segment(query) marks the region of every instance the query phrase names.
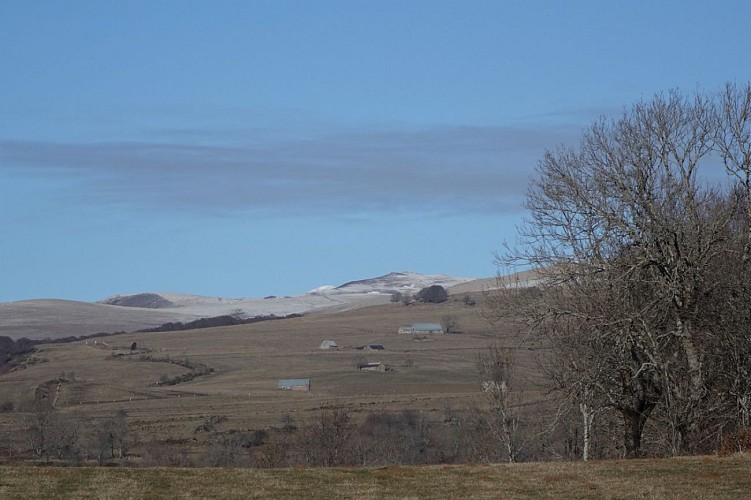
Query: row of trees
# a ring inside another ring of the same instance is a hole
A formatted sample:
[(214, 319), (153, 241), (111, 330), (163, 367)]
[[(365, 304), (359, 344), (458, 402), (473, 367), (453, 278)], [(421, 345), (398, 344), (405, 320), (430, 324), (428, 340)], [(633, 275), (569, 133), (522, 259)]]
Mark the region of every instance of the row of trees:
[(448, 300), (448, 293), (445, 288), (439, 285), (433, 285), (422, 289), (413, 296), (411, 294), (399, 292), (393, 292), (391, 295), (391, 302), (397, 303), (402, 302), (404, 305), (408, 305), (415, 301), (426, 303), (441, 303)]
[(30, 412), (23, 428), (1, 434), (0, 453), (5, 459), (39, 461), (46, 463), (75, 465), (88, 464), (170, 466), (230, 466), (279, 467), (299, 465), (321, 466), (413, 464), (482, 462), (506, 460), (505, 450), (498, 442), (487, 439), (488, 427), (477, 412), (456, 412), (446, 402), (440, 419), (416, 410), (370, 413), (362, 420), (355, 420), (346, 408), (322, 408), (315, 418), (299, 426), (288, 413), (283, 419), (281, 427), (254, 430), (220, 429), (224, 417), (212, 417), (196, 428), (194, 438), (167, 438), (163, 436), (139, 443), (137, 434), (130, 429), (126, 412), (120, 411), (107, 418), (85, 420), (75, 413), (56, 410), (45, 404)]
[(579, 146), (546, 152), (525, 201), (529, 216), (520, 231), (520, 243), (497, 257), (500, 266), (524, 266), (534, 269), (541, 281), (533, 293), (512, 286), (494, 295), (489, 311), (491, 318), (517, 324), (521, 343), (550, 349), (545, 363), (560, 415), (578, 411), (583, 435), (583, 457), (587, 459), (598, 422), (618, 422), (625, 456), (643, 455), (645, 432), (650, 436), (650, 452), (695, 453), (715, 449), (724, 434), (751, 425), (751, 156), (751, 85), (729, 85), (716, 94), (670, 92), (634, 106), (615, 119), (598, 121), (584, 133)]
[(127, 414), (123, 409), (110, 416), (86, 422), (73, 413), (65, 413), (55, 409), (47, 401), (36, 401), (30, 410), (23, 429), (6, 430), (2, 443), (3, 455), (17, 458), (79, 464), (93, 460), (100, 464), (125, 458), (132, 443), (132, 437), (127, 420)]

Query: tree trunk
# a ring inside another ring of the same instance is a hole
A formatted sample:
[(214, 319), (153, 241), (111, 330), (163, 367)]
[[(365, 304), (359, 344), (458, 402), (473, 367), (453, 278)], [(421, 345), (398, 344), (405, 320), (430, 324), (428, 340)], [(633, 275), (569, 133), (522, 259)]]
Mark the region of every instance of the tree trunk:
[(688, 364), (689, 373), (692, 389), (692, 399), (699, 399), (703, 391), (703, 377), (701, 371), (701, 364), (697, 350), (691, 335), (691, 326), (690, 322), (686, 321), (685, 322), (678, 318), (676, 324), (677, 333), (680, 339), (681, 345)]
[(691, 321), (683, 321), (678, 317), (676, 327), (682, 350), (686, 358), (690, 383), (690, 392), (683, 395), (684, 401), (678, 401), (678, 411), (676, 415), (679, 420), (673, 424), (680, 430), (679, 453), (686, 453), (691, 451), (696, 431), (699, 425), (698, 418), (698, 410), (705, 393), (704, 377), (702, 373), (702, 368), (698, 350), (692, 337)]
[(637, 458), (641, 456), (641, 440), (644, 426), (647, 420), (647, 414), (629, 410), (621, 410), (624, 426), (624, 445), (626, 453), (626, 458)]
[(580, 403), (579, 407), (583, 418), (583, 456), (582, 454), (583, 461), (588, 461), (589, 457), (591, 427), (594, 419), (594, 413), (590, 407), (585, 403)]

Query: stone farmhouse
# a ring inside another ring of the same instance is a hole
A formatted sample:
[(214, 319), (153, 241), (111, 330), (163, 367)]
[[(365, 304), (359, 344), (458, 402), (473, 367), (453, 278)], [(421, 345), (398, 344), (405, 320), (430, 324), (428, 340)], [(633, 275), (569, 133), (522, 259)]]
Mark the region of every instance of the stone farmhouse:
[(319, 347), (322, 350), (338, 350), (339, 348), (338, 344), (333, 340), (323, 340)]

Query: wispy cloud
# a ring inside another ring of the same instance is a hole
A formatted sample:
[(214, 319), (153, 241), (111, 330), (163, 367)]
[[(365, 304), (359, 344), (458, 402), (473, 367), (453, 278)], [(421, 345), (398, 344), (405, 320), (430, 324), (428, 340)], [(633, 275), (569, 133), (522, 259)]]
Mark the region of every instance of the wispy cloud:
[(296, 133), (294, 137), (272, 137), (250, 131), (221, 134), (215, 130), (187, 129), (164, 130), (157, 141), (71, 143), (0, 140), (0, 168), (34, 177), (63, 176), (72, 187), (66, 195), (83, 203), (108, 204), (115, 203), (151, 209), (225, 213), (261, 211), (269, 215), (351, 213), (387, 210), (397, 211), (492, 212), (517, 211), (530, 175), (544, 149), (573, 139), (579, 128), (572, 126), (518, 128), (514, 127), (444, 126), (427, 128), (392, 128)]

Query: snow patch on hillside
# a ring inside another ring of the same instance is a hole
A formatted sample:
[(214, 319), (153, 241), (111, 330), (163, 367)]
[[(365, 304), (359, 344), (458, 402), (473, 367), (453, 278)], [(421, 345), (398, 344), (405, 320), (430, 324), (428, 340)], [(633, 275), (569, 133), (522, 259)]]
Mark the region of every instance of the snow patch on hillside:
[(300, 295), (284, 297), (271, 296), (264, 298), (222, 298), (167, 292), (150, 292), (114, 295), (96, 303), (56, 300), (34, 300), (0, 304), (0, 334), (16, 338), (23, 336), (30, 338), (58, 338), (73, 335), (88, 335), (101, 332), (130, 331), (158, 326), (168, 322), (189, 322), (197, 319), (229, 315), (241, 318), (272, 315), (283, 316), (315, 312), (334, 313), (361, 307), (389, 303), (393, 293), (413, 294), (425, 287), (438, 284), (447, 288), (458, 285), (471, 286), (471, 279), (442, 275), (425, 275), (406, 271), (368, 279), (349, 282), (337, 287), (328, 285), (319, 287)]
[[(204, 317), (227, 315), (245, 318), (262, 315), (272, 315), (283, 316), (327, 309), (342, 310), (388, 302), (392, 293), (413, 294), (426, 287), (434, 285), (440, 285), (446, 288), (471, 281), (473, 279), (442, 275), (426, 275), (408, 271), (399, 273), (391, 273), (379, 277), (349, 282), (337, 287), (329, 285), (321, 286), (300, 295), (284, 297), (260, 298), (226, 298), (210, 297), (169, 292), (159, 292), (152, 294), (162, 297), (173, 305), (159, 309), (165, 312), (173, 311), (177, 314)], [(104, 303), (112, 303), (112, 297), (100, 302)], [(123, 300), (128, 295), (119, 295), (117, 300)]]

